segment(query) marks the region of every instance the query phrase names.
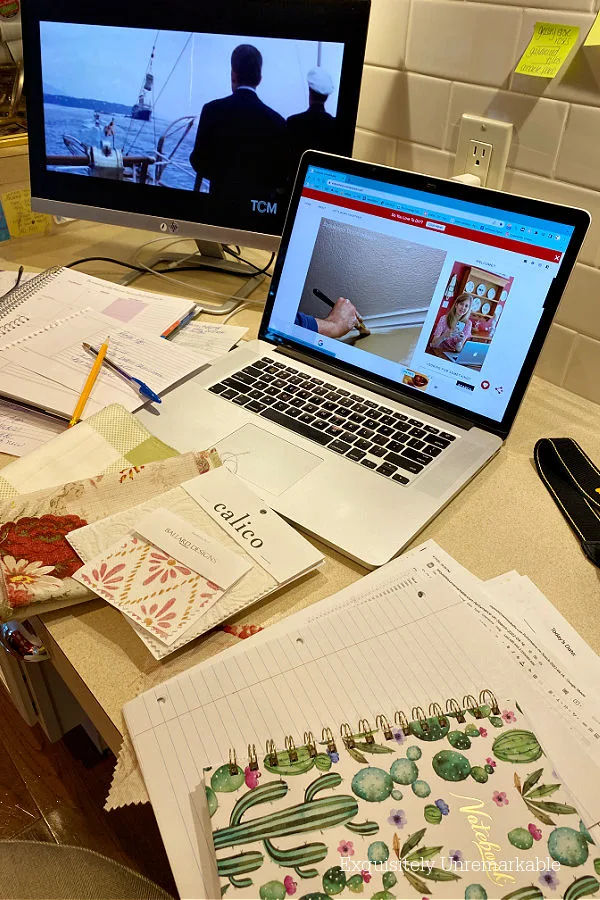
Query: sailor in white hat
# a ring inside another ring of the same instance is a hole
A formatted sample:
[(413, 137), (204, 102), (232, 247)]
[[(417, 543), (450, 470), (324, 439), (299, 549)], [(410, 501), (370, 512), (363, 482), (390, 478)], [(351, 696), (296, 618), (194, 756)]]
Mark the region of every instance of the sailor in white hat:
[(328, 71), (320, 66), (316, 66), (307, 72), (307, 81), (309, 92), (309, 102), (308, 109), (301, 113), (290, 116), (287, 120), (286, 127), (294, 171), (298, 164), (299, 158), (304, 151), (309, 148), (331, 152), (336, 152), (336, 120), (325, 108), (325, 104), (334, 90), (334, 85), (332, 77)]
[(318, 66), (313, 68), (308, 72), (307, 81), (310, 91), (319, 95), (323, 98), (325, 98), (319, 101), (325, 103), (326, 100), (333, 91), (334, 87), (332, 78), (328, 71), (322, 67)]

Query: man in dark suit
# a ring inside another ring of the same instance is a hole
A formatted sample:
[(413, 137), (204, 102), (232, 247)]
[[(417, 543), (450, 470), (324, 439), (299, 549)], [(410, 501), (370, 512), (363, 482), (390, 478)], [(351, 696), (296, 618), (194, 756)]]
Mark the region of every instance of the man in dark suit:
[(189, 160), (197, 175), (194, 189), (206, 191), (216, 204), (234, 203), (235, 207), (249, 213), (254, 211), (252, 201), (276, 201), (276, 190), (282, 183), (282, 163), (285, 122), (282, 116), (261, 101), (256, 92), (262, 76), (262, 56), (256, 47), (246, 44), (237, 46), (231, 55), (231, 75), (232, 95), (206, 103), (201, 112), (194, 148)]
[(290, 116), (286, 123), (286, 135), (291, 159), (292, 177), (295, 173), (302, 153), (308, 149), (315, 149), (327, 152), (337, 152), (336, 127), (336, 120), (325, 108), (325, 104), (334, 87), (331, 76), (324, 68), (317, 66), (309, 71), (307, 77), (309, 92), (309, 104), (308, 109), (301, 113)]

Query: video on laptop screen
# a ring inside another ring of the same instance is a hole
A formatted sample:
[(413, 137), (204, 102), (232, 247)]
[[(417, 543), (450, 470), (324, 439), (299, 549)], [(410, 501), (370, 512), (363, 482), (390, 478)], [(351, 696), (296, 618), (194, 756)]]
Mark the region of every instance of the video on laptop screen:
[[(341, 83), (345, 43), (237, 34), (202, 33), (44, 21), (40, 25), (45, 146), (48, 171), (137, 184), (140, 190), (167, 188), (198, 192), (201, 213), (207, 222), (265, 230), (264, 220), (282, 213), (302, 152), (310, 146), (336, 152), (346, 145)], [(243, 166), (240, 162), (240, 143), (243, 147)]]
[(321, 353), (500, 422), (541, 318), (546, 297), (574, 231), (571, 227), (392, 185), (309, 166), (266, 334), (267, 339), (290, 338)]

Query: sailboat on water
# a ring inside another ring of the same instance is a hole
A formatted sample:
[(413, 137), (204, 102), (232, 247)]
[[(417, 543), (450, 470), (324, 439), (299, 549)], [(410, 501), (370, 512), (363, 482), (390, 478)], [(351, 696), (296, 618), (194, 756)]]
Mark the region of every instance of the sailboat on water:
[(152, 72), (152, 68), (155, 52), (157, 34), (148, 63), (144, 79), (141, 86), (138, 97), (138, 102), (132, 107), (131, 114), (131, 118), (144, 121), (150, 121), (152, 112), (152, 93), (154, 85), (154, 76)]

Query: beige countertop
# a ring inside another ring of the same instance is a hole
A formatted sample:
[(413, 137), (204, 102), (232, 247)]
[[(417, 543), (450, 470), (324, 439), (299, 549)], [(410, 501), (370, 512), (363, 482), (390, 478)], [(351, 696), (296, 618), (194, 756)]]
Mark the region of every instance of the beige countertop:
[[(534, 377), (508, 440), (498, 455), (421, 534), (414, 543), (432, 537), (461, 563), (483, 579), (514, 569), (530, 577), (596, 651), (600, 652), (600, 618), (597, 614), (600, 572), (585, 558), (578, 543), (536, 473), (532, 459), (533, 444), (541, 436), (569, 436), (578, 440), (591, 458), (600, 461), (600, 434), (597, 405)], [(117, 749), (123, 728), (121, 706), (137, 693), (230, 645), (236, 638), (216, 630), (162, 663), (155, 661), (118, 611), (99, 600), (43, 616), (43, 626), (56, 665), (113, 749)], [(7, 264), (13, 267), (25, 258), (31, 266), (42, 267), (89, 255), (127, 257), (151, 235), (87, 223), (73, 223), (58, 235), (9, 243), (0, 248)], [(261, 603), (259, 619), (264, 625), (333, 593), (362, 576), (365, 570), (322, 545), (326, 560), (321, 570)], [(255, 335), (260, 315), (257, 307), (243, 310), (231, 322), (250, 326), (249, 338)], [(116, 270), (106, 264), (91, 265), (84, 270), (115, 280)], [(160, 281), (146, 279), (140, 286), (161, 290)], [(236, 282), (231, 277), (211, 275), (222, 284)], [(253, 622), (252, 608), (236, 621)], [(260, 263), (265, 254), (253, 258)]]

